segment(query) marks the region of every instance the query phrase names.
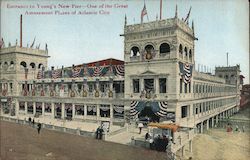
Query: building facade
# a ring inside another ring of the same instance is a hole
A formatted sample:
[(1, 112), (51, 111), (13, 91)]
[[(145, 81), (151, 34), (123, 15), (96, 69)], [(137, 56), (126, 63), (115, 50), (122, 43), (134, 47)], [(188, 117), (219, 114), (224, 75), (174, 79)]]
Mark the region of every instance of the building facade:
[[(124, 32), (121, 36), (124, 36), (124, 61), (113, 59), (109, 59), (57, 69), (54, 68), (48, 69), (47, 59), (49, 58), (47, 49), (43, 50), (21, 47), (16, 45), (2, 48), (0, 54), (1, 59), (0, 69), (1, 73), (0, 82), (1, 106), (1, 115), (22, 116), (39, 116), (54, 119), (66, 119), (76, 121), (92, 121), (97, 122), (104, 121), (108, 121), (114, 124), (118, 123), (121, 124), (130, 123), (139, 118), (146, 117), (153, 121), (163, 122), (161, 121), (173, 122), (178, 125), (191, 131), (203, 132), (203, 130), (213, 126), (221, 118), (227, 117), (238, 111), (239, 103), (239, 75), (240, 71), (239, 66), (216, 68), (216, 73), (213, 75), (196, 71), (195, 66), (195, 39), (194, 24), (190, 27), (187, 23), (179, 19), (177, 15), (173, 18), (138, 24), (128, 25), (125, 17)], [(177, 150), (185, 144), (182, 144), (175, 148)], [(190, 144), (190, 138), (185, 138), (187, 139)]]

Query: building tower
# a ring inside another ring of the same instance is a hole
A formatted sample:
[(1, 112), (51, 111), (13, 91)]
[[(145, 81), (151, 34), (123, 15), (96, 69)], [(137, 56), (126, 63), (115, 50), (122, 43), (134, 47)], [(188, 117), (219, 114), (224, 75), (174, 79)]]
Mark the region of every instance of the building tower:
[[(182, 66), (186, 65), (190, 67), (194, 66), (194, 40), (196, 39), (194, 35), (194, 27), (192, 22), (192, 28), (190, 28), (187, 22), (178, 18), (177, 7), (176, 8), (175, 18), (163, 19), (145, 23), (131, 25), (127, 25), (127, 20), (125, 16), (124, 35), (124, 47), (125, 73), (125, 98), (131, 101), (141, 102), (150, 108), (154, 111), (153, 104), (155, 102), (167, 102), (168, 106), (168, 111), (175, 112), (177, 106), (176, 99), (178, 99), (180, 88), (184, 88), (185, 92), (192, 91), (191, 83), (192, 76), (189, 76), (188, 82), (184, 86), (183, 75), (179, 72), (180, 64)], [(145, 107), (137, 107), (137, 115), (139, 115)], [(128, 101), (127, 110), (131, 107)]]

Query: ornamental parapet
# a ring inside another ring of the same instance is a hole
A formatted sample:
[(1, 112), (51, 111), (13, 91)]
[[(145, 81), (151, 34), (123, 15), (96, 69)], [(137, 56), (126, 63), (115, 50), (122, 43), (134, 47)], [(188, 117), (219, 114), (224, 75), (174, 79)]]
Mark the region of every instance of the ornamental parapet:
[(0, 53), (1, 54), (15, 53), (19, 53), (30, 54), (41, 56), (49, 57), (48, 55), (48, 51), (39, 49), (36, 49), (24, 47), (14, 46), (10, 46), (12, 47), (1, 48)]

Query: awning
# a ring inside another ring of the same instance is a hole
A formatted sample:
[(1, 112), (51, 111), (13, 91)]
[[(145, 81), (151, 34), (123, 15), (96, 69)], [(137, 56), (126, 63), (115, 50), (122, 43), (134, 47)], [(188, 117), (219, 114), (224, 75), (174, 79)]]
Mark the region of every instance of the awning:
[(180, 126), (173, 123), (174, 124), (170, 124), (158, 123), (149, 123), (148, 126), (152, 127), (156, 127), (162, 129), (170, 129), (174, 132), (178, 131), (177, 130)]

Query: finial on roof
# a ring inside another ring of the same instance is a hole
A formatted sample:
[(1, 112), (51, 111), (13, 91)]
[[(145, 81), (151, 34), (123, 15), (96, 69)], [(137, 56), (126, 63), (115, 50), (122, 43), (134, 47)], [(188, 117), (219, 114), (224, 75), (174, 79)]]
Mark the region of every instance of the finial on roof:
[(192, 29), (194, 32), (194, 21), (192, 19)]
[(127, 17), (125, 13), (125, 27), (127, 24)]
[(176, 4), (175, 17), (176, 18), (178, 18), (178, 5)]

